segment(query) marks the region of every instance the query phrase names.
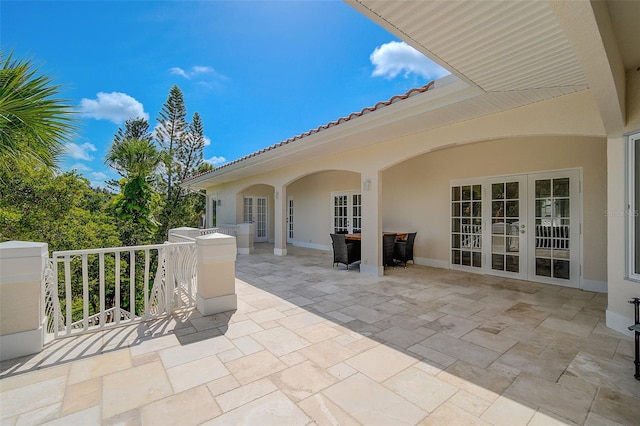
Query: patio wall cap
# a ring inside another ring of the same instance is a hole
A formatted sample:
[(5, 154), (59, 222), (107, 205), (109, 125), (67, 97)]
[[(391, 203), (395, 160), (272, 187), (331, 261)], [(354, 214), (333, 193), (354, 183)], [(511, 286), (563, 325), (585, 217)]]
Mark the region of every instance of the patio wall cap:
[(216, 232), (217, 233), (213, 233), (204, 235), (196, 237), (196, 244), (201, 245), (236, 245), (236, 237)]
[(0, 243), (0, 259), (10, 259), (30, 257), (41, 257), (48, 254), (48, 243), (18, 241), (8, 241)]

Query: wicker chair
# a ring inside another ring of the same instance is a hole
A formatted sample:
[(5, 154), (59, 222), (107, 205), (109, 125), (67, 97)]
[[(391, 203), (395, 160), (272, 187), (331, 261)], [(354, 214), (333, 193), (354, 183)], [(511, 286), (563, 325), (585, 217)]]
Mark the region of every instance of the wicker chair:
[(415, 264), (413, 257), (413, 248), (416, 235), (416, 231), (408, 234), (406, 240), (400, 240), (395, 242), (394, 249), (394, 259), (400, 263), (404, 265), (405, 269), (407, 266), (407, 262), (410, 261)]
[(395, 268), (396, 264), (394, 258), (394, 246), (396, 238), (396, 234), (383, 234), (383, 267), (391, 266)]
[(334, 255), (333, 262), (334, 267), (338, 264), (342, 263), (345, 264), (348, 270), (350, 264), (361, 260), (360, 245), (355, 243), (347, 243), (344, 234), (330, 234), (332, 241)]

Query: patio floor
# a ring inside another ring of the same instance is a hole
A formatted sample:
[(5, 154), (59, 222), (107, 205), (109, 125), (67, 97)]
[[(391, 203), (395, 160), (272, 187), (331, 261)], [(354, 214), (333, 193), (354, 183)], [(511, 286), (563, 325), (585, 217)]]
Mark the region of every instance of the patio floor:
[(196, 311), (184, 312), (169, 319), (52, 342), (38, 355), (3, 362), (0, 366), (0, 424), (31, 424), (260, 425), (321, 425), (484, 424), (533, 425), (576, 424), (640, 424), (640, 382), (633, 378), (633, 340), (605, 327), (606, 295), (566, 288), (417, 266), (387, 270), (385, 277), (362, 276), (358, 271), (331, 267), (332, 253), (289, 247), (289, 256), (274, 257), (272, 245), (258, 245), (255, 254), (237, 257), (238, 311), (203, 318)]

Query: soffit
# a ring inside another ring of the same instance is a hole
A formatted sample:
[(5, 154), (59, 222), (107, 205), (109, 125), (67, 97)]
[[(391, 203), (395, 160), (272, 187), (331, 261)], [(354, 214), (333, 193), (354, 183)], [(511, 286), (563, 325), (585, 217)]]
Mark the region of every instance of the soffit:
[(587, 87), (587, 81), (566, 37), (549, 4), (545, 1), (418, 1), (350, 0), (349, 3), (455, 74), (486, 91), (508, 91), (573, 86)]

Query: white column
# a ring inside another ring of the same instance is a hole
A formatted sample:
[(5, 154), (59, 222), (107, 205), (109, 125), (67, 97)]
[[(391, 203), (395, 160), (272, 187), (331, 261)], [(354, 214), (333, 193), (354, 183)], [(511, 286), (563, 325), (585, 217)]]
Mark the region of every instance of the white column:
[(384, 275), (384, 269), (382, 263), (382, 218), (380, 205), (382, 186), (379, 172), (373, 172), (367, 173), (363, 172), (361, 175), (362, 193), (362, 228), (361, 257), (360, 273), (376, 276), (380, 276)]
[(287, 227), (287, 203), (286, 186), (276, 186), (274, 194), (274, 222), (275, 226), (274, 233), (274, 255), (279, 256), (283, 256), (287, 255), (286, 237)]
[(44, 243), (9, 241), (0, 244), (0, 361), (40, 352), (44, 345), (44, 338), (46, 331), (46, 320), (44, 316), (43, 283), (44, 271), (48, 256), (48, 245)]
[(201, 315), (209, 315), (237, 309), (237, 297), (235, 291), (235, 281), (236, 241), (235, 237), (217, 233), (196, 237), (197, 261), (197, 287), (196, 306)]

